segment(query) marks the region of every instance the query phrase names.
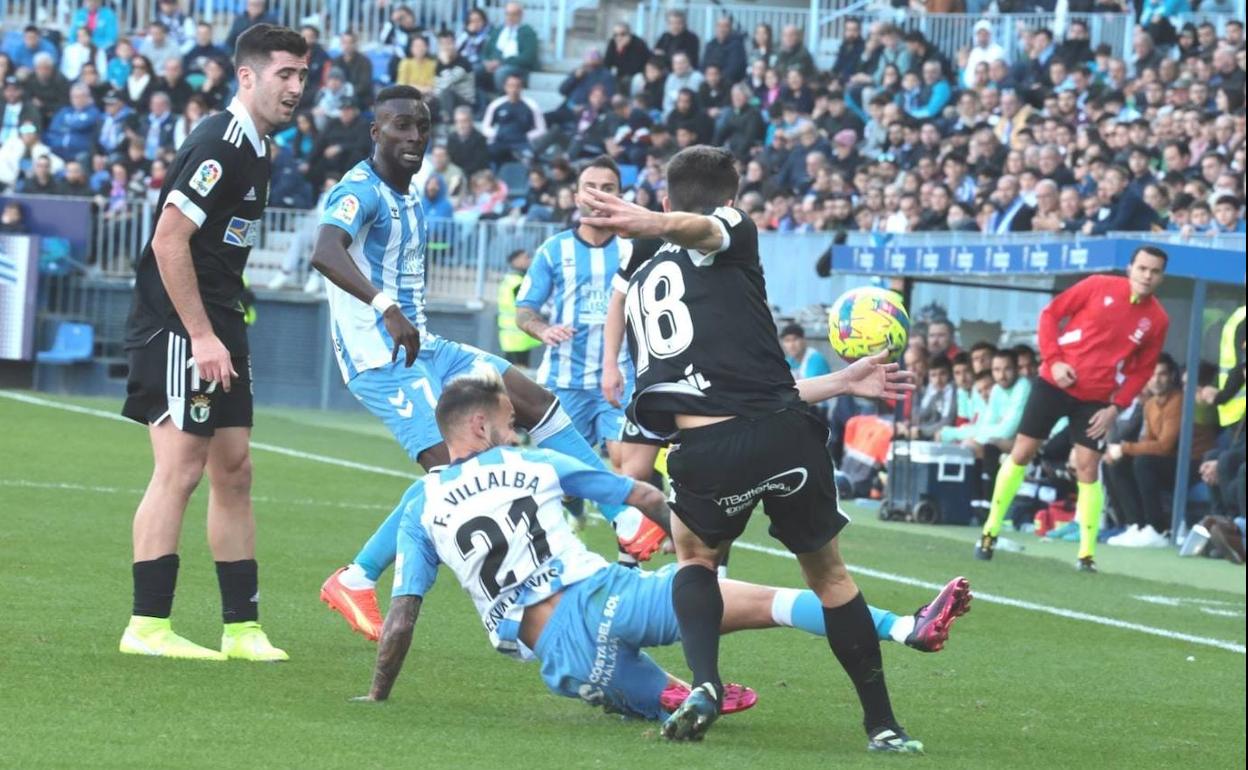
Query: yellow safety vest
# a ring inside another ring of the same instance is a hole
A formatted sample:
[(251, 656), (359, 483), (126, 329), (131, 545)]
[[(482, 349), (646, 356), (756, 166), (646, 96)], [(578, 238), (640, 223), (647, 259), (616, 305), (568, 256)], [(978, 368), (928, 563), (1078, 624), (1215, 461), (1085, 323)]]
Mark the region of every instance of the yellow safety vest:
[[(1218, 386), (1219, 390), (1225, 387), (1226, 382), (1237, 363), (1238, 353), (1243, 352), (1236, 350), (1236, 332), (1238, 325), (1244, 321), (1246, 306), (1240, 306), (1226, 321), (1222, 330), (1220, 348)], [(1218, 407), (1219, 423), (1224, 427), (1236, 424), (1245, 418), (1245, 388), (1241, 386), (1240, 390), (1232, 399)]]
[(516, 296), (524, 276), (513, 271), (507, 273), (500, 283), (497, 300), (498, 337), (501, 350), (505, 352), (523, 352), (538, 347), (541, 343), (516, 326)]

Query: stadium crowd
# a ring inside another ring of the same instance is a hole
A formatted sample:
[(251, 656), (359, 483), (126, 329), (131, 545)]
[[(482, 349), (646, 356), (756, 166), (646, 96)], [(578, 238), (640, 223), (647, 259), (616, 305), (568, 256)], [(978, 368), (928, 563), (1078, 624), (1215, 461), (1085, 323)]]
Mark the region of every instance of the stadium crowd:
[[(328, 49), (315, 25), (300, 30), (311, 46), (309, 84), (293, 125), (275, 135), (271, 205), (311, 209), (323, 191), (370, 151), (369, 110), (378, 83), (396, 82), (421, 88), (435, 117), (435, 137), (417, 183), (432, 218), (522, 218), (571, 224), (578, 215), (572, 192), (576, 161), (606, 153), (626, 168), (626, 197), (658, 210), (663, 189), (663, 163), (680, 149), (700, 142), (724, 146), (737, 157), (743, 179), (737, 203), (765, 230), (785, 232), (1080, 232), (1170, 230), (1192, 235), (1244, 232), (1245, 46), (1243, 20), (1229, 19), (1220, 37), (1214, 25), (1182, 22), (1188, 4), (1147, 0), (1126, 59), (1092, 39), (1084, 22), (1072, 20), (1059, 40), (1046, 28), (1020, 30), (1022, 57), (1010, 62), (987, 20), (975, 25), (973, 40), (960, 50), (939, 50), (920, 33), (879, 21), (848, 21), (831, 68), (819, 68), (797, 27), (738, 29), (727, 16), (717, 21), (712, 39), (701, 42), (678, 10), (668, 13), (666, 32), (649, 42), (617, 23), (603, 49), (591, 49), (558, 88), (564, 103), (545, 113), (524, 90), (542, 55), (538, 37), (516, 2), (506, 5), (500, 26), (476, 8), (461, 30), (424, 30), (409, 7), (395, 6), (379, 40), (341, 33)], [(0, 51), (0, 192), (93, 197), (103, 218), (130, 216), (133, 201), (156, 199), (173, 154), (200, 121), (225, 107), (235, 89), (230, 53), (236, 37), (253, 24), (273, 21), (263, 0), (248, 0), (226, 36), (190, 15), (183, 0), (160, 0), (146, 29), (124, 30), (107, 3), (84, 0), (67, 32), (28, 26)], [(1000, 350), (985, 341), (959, 351), (952, 323), (934, 319), (906, 352), (906, 364), (921, 375), (923, 388), (902, 406), (897, 436), (966, 445), (976, 454), (990, 485), (1002, 452), (1014, 437), (1039, 358), (1026, 346)], [(1173, 360), (1165, 358), (1136, 407), (1124, 414), (1106, 459), (1111, 503), (1134, 545), (1157, 544), (1169, 521), (1159, 503), (1174, 472), (1182, 376)], [(1219, 446), (1213, 372), (1203, 372), (1194, 441), (1195, 473), (1214, 489), (1214, 508), (1230, 517), (1243, 515), (1243, 429)], [(828, 414), (839, 462), (847, 421), (860, 414), (891, 413), (888, 406), (845, 397)], [(796, 370), (819, 374), (798, 326), (783, 335)], [(20, 228), (20, 206), (5, 208), (3, 229)], [(1049, 442), (1060, 467), (1060, 441)]]
[[(717, 21), (712, 39), (701, 42), (674, 10), (661, 37), (646, 42), (618, 23), (602, 50), (590, 50), (559, 87), (564, 103), (544, 113), (524, 89), (542, 54), (537, 35), (515, 2), (505, 7), (501, 26), (474, 9), (462, 30), (423, 29), (410, 7), (396, 6), (377, 41), (343, 32), (328, 51), (314, 25), (301, 30), (312, 46), (312, 76), (296, 123), (277, 135), (272, 204), (311, 209), (325, 185), (367, 154), (369, 109), (376, 85), (390, 81), (419, 86), (426, 94), (437, 124), (430, 160), (419, 180), (431, 215), (569, 222), (577, 216), (571, 198), (572, 162), (606, 152), (626, 167), (631, 199), (658, 208), (664, 161), (683, 146), (706, 142), (728, 147), (739, 160), (743, 179), (739, 203), (765, 229), (779, 231), (865, 231), (1084, 232), (1165, 229), (1197, 234), (1243, 231), (1245, 53), (1243, 21), (1229, 19), (1220, 38), (1213, 24), (1183, 24), (1187, 3), (1146, 2), (1129, 56), (1118, 59), (1076, 19), (1058, 40), (1050, 29), (1020, 29), (1022, 57), (1010, 62), (987, 20), (976, 25), (973, 40), (959, 50), (938, 50), (920, 33), (879, 21), (848, 20), (831, 68), (818, 67), (799, 28), (739, 30), (727, 16)], [(10, 36), (0, 60), (5, 102), (0, 132), (0, 188), (36, 194), (93, 196), (105, 214), (121, 214), (130, 200), (155, 197), (172, 154), (198, 122), (227, 103), (234, 87), (228, 55), (237, 36), (252, 24), (272, 20), (263, 0), (248, 0), (226, 36), (192, 17), (182, 0), (160, 0), (146, 29), (122, 30), (116, 14), (100, 0), (84, 0), (67, 32), (28, 27)]]

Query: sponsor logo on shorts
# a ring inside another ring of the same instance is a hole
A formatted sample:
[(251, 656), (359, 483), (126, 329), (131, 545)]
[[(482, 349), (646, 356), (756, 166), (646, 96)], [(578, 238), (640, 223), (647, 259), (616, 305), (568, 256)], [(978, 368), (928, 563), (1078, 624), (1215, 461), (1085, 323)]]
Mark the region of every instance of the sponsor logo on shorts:
[(769, 477), (746, 491), (716, 498), (716, 502), (729, 517), (751, 509), (763, 496), (782, 497), (792, 496), (803, 488), (808, 478), (808, 471), (800, 466)]
[(260, 220), (249, 220), (238, 217), (231, 217), (223, 236), (223, 242), (232, 246), (249, 248), (254, 246), (258, 238)]
[(209, 159), (201, 163), (189, 181), (190, 188), (202, 197), (207, 197), (222, 175), (222, 166), (217, 160)]
[(192, 396), (189, 411), (189, 415), (193, 421), (200, 424), (204, 423), (209, 419), (211, 406), (211, 400), (208, 395), (202, 394)]

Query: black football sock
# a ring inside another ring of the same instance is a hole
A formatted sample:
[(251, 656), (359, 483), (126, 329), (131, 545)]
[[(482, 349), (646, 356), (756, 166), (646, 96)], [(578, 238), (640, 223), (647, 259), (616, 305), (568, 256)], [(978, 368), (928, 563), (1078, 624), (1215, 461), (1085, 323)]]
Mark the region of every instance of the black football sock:
[(849, 603), (835, 608), (823, 608), (826, 636), (833, 652), (855, 686), (864, 712), (864, 725), (869, 732), (881, 727), (893, 725), (895, 721), (886, 687), (879, 641), (868, 606), (859, 592)]
[(227, 624), (258, 620), (258, 571), (257, 562), (253, 559), (228, 562), (215, 562), (222, 599), (223, 622)]
[(133, 604), (132, 615), (157, 618), (170, 618), (180, 560), (178, 554), (168, 554), (153, 560), (132, 563), (133, 593)]
[(707, 682), (715, 687), (715, 698), (722, 700), (723, 690), (718, 668), (719, 639), (723, 613), (723, 600), (716, 572), (699, 565), (687, 565), (679, 569), (673, 579), (672, 600), (680, 630), (685, 658), (691, 670), (694, 687)]

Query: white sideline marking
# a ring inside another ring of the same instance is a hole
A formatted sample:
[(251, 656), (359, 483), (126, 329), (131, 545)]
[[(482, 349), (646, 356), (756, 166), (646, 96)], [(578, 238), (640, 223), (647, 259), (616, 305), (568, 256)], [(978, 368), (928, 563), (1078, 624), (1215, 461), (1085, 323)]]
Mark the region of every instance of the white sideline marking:
[[(128, 488), (81, 484), (69, 482), (39, 482), (20, 479), (8, 479), (0, 478), (0, 487), (9, 487), (69, 491), (82, 491), (106, 494), (123, 494), (137, 497), (143, 495), (145, 490), (141, 488)], [(382, 504), (371, 505), (367, 504), (302, 498), (278, 498), (252, 495), (252, 501), (257, 503), (365, 510), (384, 512), (388, 505)]]
[[(1048, 615), (1180, 641), (1221, 649), (1244, 655), (1247, 651), (1244, 644), (1183, 633), (1122, 620), (983, 592), (974, 591), (975, 598), (982, 603), (998, 604)], [(383, 475), (411, 478), (415, 475), (394, 470), (281, 447), (253, 442), (252, 447), (289, 456)], [(117, 414), (22, 394), (0, 390), (0, 396), (25, 403), (135, 424), (130, 420)], [(944, 585), (906, 576), (850, 564), (849, 568), (855, 573), (890, 582), (939, 591)], [(738, 540), (734, 546), (750, 551), (791, 559), (796, 558), (788, 551)]]

